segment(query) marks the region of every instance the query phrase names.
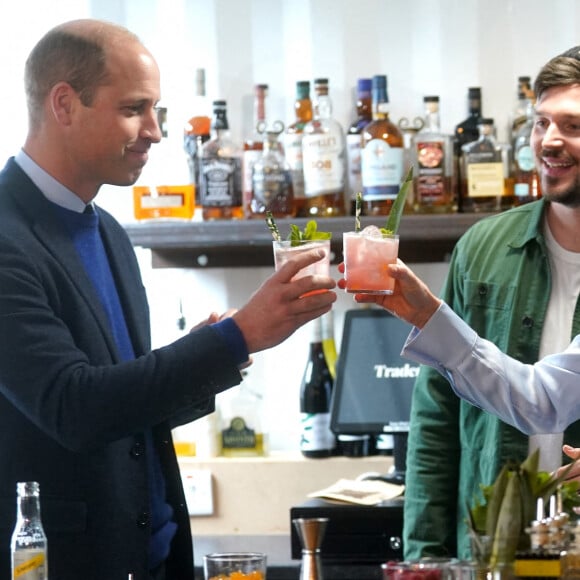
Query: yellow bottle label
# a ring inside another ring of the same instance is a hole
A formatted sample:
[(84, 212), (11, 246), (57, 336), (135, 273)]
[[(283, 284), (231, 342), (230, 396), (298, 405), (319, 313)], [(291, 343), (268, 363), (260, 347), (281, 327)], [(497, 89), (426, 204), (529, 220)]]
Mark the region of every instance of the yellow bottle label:
[(36, 578), (36, 576), (31, 573), (37, 572), (39, 578), (42, 576), (38, 573), (45, 563), (45, 556), (44, 552), (34, 553), (32, 557), (28, 558), (24, 561), (20, 562), (15, 561), (13, 576), (14, 579), (20, 579), (24, 580), (30, 573), (30, 578)]

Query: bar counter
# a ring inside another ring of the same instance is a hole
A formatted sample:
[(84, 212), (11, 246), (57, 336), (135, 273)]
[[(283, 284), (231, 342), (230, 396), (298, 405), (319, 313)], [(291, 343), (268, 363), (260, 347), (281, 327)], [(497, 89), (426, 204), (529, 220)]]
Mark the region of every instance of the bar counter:
[[(300, 573), (300, 560), (293, 560), (291, 556), (291, 541), (289, 535), (282, 534), (278, 535), (264, 535), (194, 536), (195, 580), (203, 580), (203, 555), (213, 552), (240, 551), (253, 551), (266, 553), (268, 558), (267, 580), (298, 580)], [(382, 580), (382, 572), (379, 564), (358, 564), (327, 562), (322, 556), (323, 580)]]

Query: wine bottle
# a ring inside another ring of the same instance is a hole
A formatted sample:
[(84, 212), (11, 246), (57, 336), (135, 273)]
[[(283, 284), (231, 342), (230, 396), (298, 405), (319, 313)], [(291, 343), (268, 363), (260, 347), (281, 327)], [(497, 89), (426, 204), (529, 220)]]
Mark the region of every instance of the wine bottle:
[(301, 430), (301, 437), (300, 448), (303, 455), (310, 458), (323, 458), (333, 455), (336, 444), (336, 438), (330, 428), (330, 405), (333, 386), (333, 380), (325, 358), (322, 340), (322, 322), (319, 317), (310, 323), (312, 332), (309, 355), (302, 380), (300, 394)]

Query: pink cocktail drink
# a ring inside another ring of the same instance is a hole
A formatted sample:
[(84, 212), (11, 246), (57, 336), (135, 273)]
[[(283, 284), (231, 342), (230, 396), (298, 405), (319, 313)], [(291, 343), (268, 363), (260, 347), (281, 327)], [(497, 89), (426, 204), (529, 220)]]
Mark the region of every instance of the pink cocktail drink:
[[(296, 279), (311, 275), (330, 276), (330, 240), (304, 240), (294, 243), (299, 245), (295, 245), (290, 241), (273, 241), (275, 268), (277, 272), (284, 264), (307, 252), (317, 249), (323, 249), (325, 254), (323, 258), (301, 270), (292, 279)], [(306, 295), (324, 292), (327, 290), (321, 290), (305, 294)]]
[(378, 228), (372, 226), (360, 232), (347, 232), (343, 234), (343, 248), (345, 269), (346, 291), (352, 293), (385, 294), (392, 294), (394, 290), (394, 280), (388, 273), (388, 265), (397, 262), (399, 241), (398, 235), (382, 234)]

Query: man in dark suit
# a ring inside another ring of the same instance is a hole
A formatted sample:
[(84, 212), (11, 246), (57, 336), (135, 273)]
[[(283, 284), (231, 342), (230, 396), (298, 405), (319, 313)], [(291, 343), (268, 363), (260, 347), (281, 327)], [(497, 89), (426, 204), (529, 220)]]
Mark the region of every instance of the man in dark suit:
[[(317, 251), (288, 265), (268, 279), (241, 309), (226, 317), (211, 314), (203, 325), (168, 346), (151, 351), (148, 306), (133, 249), (122, 227), (93, 201), (103, 183), (126, 186), (135, 182), (147, 160), (149, 147), (161, 139), (155, 108), (160, 98), (159, 70), (154, 58), (135, 36), (121, 27), (89, 19), (65, 23), (46, 33), (27, 59), (25, 74), (30, 129), (23, 148), (0, 173), (0, 487), (0, 578), (10, 577), (10, 537), (15, 521), (15, 493), (17, 481), (36, 481), (40, 483), (42, 518), (48, 540), (48, 569), (50, 580), (144, 580), (149, 579), (192, 580), (193, 562), (189, 520), (169, 429), (214, 410), (214, 395), (241, 382), (240, 368), (248, 363), (250, 354), (277, 345), (303, 324), (328, 311), (336, 298), (334, 281), (323, 276), (291, 280), (300, 268), (321, 258)], [(304, 293), (318, 289), (330, 290), (300, 299)]]

